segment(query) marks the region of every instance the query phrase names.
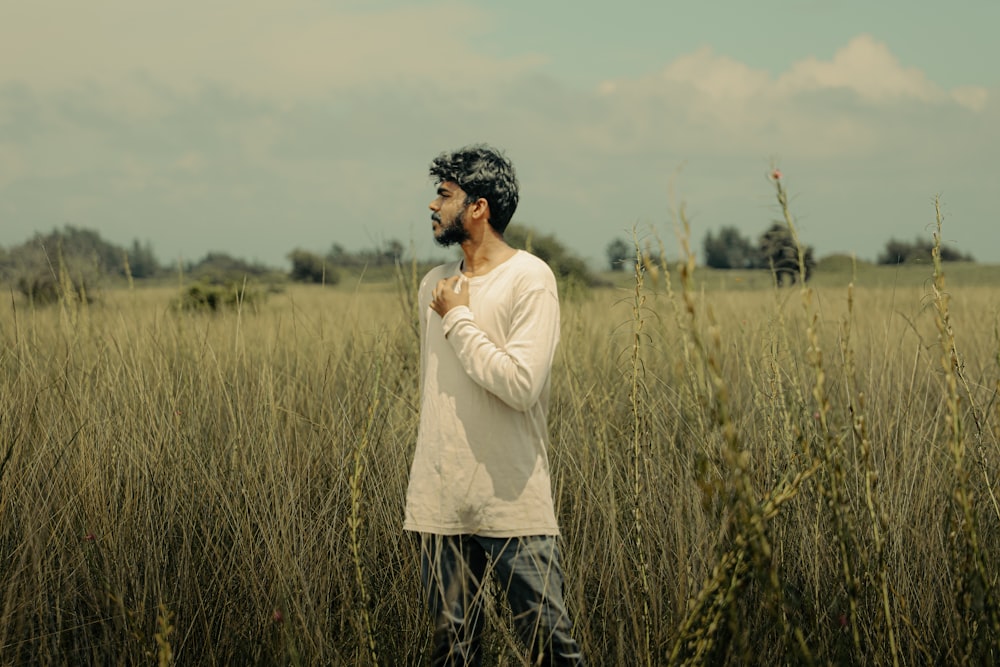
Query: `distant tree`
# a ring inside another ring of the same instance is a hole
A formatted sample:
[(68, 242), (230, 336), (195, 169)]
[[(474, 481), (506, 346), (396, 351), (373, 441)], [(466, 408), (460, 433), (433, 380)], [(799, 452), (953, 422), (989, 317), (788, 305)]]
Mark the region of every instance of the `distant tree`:
[(879, 255), (877, 259), (877, 264), (902, 264), (908, 261), (913, 249), (910, 243), (892, 238), (886, 244), (885, 249)]
[(67, 262), (83, 264), (101, 273), (118, 274), (123, 272), (123, 249), (102, 239), (96, 231), (67, 225), (60, 229), (54, 229), (47, 234), (37, 233), (27, 242), (16, 249), (22, 254), (44, 257), (46, 261), (55, 267), (60, 257)]
[(355, 253), (349, 252), (340, 243), (334, 243), (325, 258), (329, 264), (336, 267), (349, 268), (391, 266), (395, 264), (405, 255), (405, 245), (397, 239), (389, 239), (372, 248), (362, 250)]
[(338, 266), (349, 266), (350, 262), (351, 256), (344, 247), (344, 246), (338, 243), (333, 243), (325, 258), (331, 265)]
[[(0, 258), (0, 274), (5, 279), (24, 277), (26, 273), (57, 273), (61, 262), (65, 270), (77, 275), (87, 273), (91, 279), (101, 276), (125, 276), (126, 270), (135, 278), (145, 278), (156, 274), (160, 269), (150, 243), (142, 244), (136, 239), (128, 249), (106, 241), (95, 231), (67, 225), (61, 229), (57, 228), (47, 233), (36, 233), (31, 239), (20, 245), (13, 247)], [(28, 276), (28, 282), (33, 282), (36, 276)]]
[(606, 255), (608, 262), (609, 269), (612, 271), (624, 271), (631, 260), (634, 260), (635, 253), (633, 247), (623, 239), (617, 238), (610, 242), (606, 248)]
[(709, 230), (703, 241), (703, 247), (706, 265), (713, 268), (724, 269), (740, 269), (754, 267), (756, 251), (750, 239), (741, 235), (738, 229), (734, 227), (722, 227), (717, 236)]
[(946, 245), (941, 245), (939, 250), (941, 261), (948, 262), (954, 261), (956, 262), (961, 261), (974, 262), (975, 260), (971, 253), (966, 253), (964, 254), (957, 250)]
[(138, 279), (152, 277), (162, 269), (154, 254), (150, 243), (140, 244), (139, 240), (134, 238), (131, 248), (127, 253), (128, 269), (131, 276)]
[(513, 247), (527, 250), (549, 264), (555, 275), (562, 280), (567, 280), (582, 286), (593, 286), (598, 284), (598, 280), (588, 268), (585, 261), (570, 252), (555, 236), (539, 234), (530, 228), (520, 224), (510, 224), (505, 231), (504, 238), (507, 243)]
[(298, 282), (321, 283), (331, 285), (336, 284), (339, 280), (339, 273), (321, 256), (301, 249), (297, 249), (288, 254), (288, 258), (292, 264), (292, 268), (289, 274), (291, 280)]
[(778, 285), (783, 285), (787, 278), (792, 285), (804, 274), (804, 279), (808, 280), (815, 265), (814, 252), (811, 246), (802, 247), (805, 267), (800, 267), (799, 249), (795, 242), (794, 237), (787, 225), (775, 221), (769, 229), (762, 234), (758, 242), (757, 253), (755, 264), (761, 268), (766, 268), (774, 271)]
[(390, 239), (383, 244), (381, 250), (381, 255), (382, 261), (386, 264), (395, 264), (400, 261), (405, 253), (405, 247), (402, 242), (396, 239)]
[(188, 265), (186, 272), (193, 278), (209, 284), (227, 284), (241, 281), (247, 278), (273, 278), (276, 274), (275, 270), (262, 264), (249, 262), (222, 252), (209, 252), (198, 262)]
[[(934, 247), (933, 240), (918, 237), (914, 242), (910, 243), (893, 238), (888, 241), (883, 252), (878, 255), (877, 264), (888, 265), (921, 262), (931, 262)], [(940, 248), (940, 259), (945, 262), (956, 261), (975, 261), (971, 254), (964, 254), (953, 248), (942, 244)]]
[(125, 249), (103, 240), (96, 231), (66, 225), (61, 229), (57, 228), (48, 233), (37, 233), (23, 244), (10, 248), (3, 258), (0, 267), (0, 277), (16, 285), (21, 292), (36, 304), (55, 301), (62, 297), (92, 300), (103, 276), (124, 274)]
[(124, 269), (122, 248), (102, 239), (97, 231), (67, 225), (61, 230), (56, 230), (42, 239), (42, 244), (47, 243), (50, 248), (60, 247), (65, 256), (76, 256), (90, 259), (100, 270), (110, 273), (122, 274)]

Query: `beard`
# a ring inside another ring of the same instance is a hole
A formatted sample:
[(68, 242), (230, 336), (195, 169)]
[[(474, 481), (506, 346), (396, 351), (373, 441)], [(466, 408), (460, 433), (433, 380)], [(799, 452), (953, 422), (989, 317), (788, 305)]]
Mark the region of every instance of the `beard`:
[(446, 224), (442, 222), (439, 213), (432, 214), (431, 218), (436, 221), (441, 225), (438, 232), (435, 235), (435, 240), (437, 244), (443, 247), (448, 247), (453, 245), (460, 244), (469, 239), (470, 237), (462, 222), (467, 205), (466, 205)]

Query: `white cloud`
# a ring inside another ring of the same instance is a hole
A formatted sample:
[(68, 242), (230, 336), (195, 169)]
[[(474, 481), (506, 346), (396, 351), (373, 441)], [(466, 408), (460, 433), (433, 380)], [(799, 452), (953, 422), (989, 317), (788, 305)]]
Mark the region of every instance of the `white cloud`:
[(658, 73), (635, 80), (605, 81), (598, 89), (601, 94), (612, 94), (626, 90), (643, 91), (651, 95), (680, 88), (717, 103), (737, 103), (753, 100), (780, 100), (818, 91), (847, 91), (868, 103), (890, 103), (902, 100), (913, 100), (931, 103), (951, 101), (978, 111), (985, 105), (988, 93), (984, 87), (965, 86), (948, 92), (931, 81), (920, 69), (903, 67), (885, 44), (868, 35), (860, 35), (852, 40), (827, 62), (810, 57), (794, 63), (788, 71), (773, 79), (767, 71), (756, 69), (726, 56), (718, 55), (708, 46), (674, 60)]
[(748, 66), (730, 58), (717, 55), (708, 47), (703, 47), (697, 51), (678, 58), (663, 70), (660, 77), (664, 83), (687, 85), (700, 94), (718, 102), (745, 100), (755, 97), (766, 91), (771, 84), (769, 74), (762, 70), (755, 70)]
[(981, 112), (985, 110), (990, 98), (990, 94), (986, 88), (979, 86), (961, 86), (951, 90), (951, 97), (960, 105), (974, 112)]
[(946, 93), (928, 79), (920, 69), (903, 67), (885, 44), (877, 41), (869, 35), (860, 35), (835, 54), (832, 60), (826, 62), (811, 58), (798, 62), (776, 82), (776, 89), (789, 95), (805, 91), (843, 89), (851, 91), (864, 100), (875, 103), (908, 99), (929, 102), (938, 102), (946, 97)]
[(921, 70), (902, 66), (886, 45), (865, 34), (852, 40), (828, 62), (806, 57), (776, 77), (704, 47), (671, 62), (660, 71), (640, 78), (605, 81), (597, 88), (597, 94), (615, 102), (615, 108), (638, 125), (681, 123), (686, 132), (668, 135), (672, 147), (748, 152), (776, 150), (800, 156), (834, 156), (875, 150), (888, 140), (885, 128), (914, 110), (938, 108), (950, 113), (962, 110), (980, 112), (988, 107), (990, 96), (987, 88), (968, 86), (948, 91), (933, 83)]

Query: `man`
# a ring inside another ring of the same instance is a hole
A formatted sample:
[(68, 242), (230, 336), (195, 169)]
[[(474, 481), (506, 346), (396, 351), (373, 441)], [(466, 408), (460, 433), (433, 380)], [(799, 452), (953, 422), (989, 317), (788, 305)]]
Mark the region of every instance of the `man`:
[(429, 170), (437, 185), (437, 196), (429, 205), (436, 242), (444, 246), (461, 245), (463, 259), (431, 269), (419, 287), (421, 339), (421, 405), (418, 437), (408, 488), (404, 529), (421, 534), (421, 578), (434, 624), (433, 665), (479, 664), (485, 579), (494, 576), (512, 608), (516, 631), (531, 652), (533, 664), (584, 664), (562, 597), (563, 582), (556, 539), (559, 533), (553, 506), (546, 448), (550, 369), (559, 337), (559, 307), (556, 283), (549, 266), (531, 254), (509, 247), (502, 237), (518, 203), (518, 184), (511, 162), (495, 149), (477, 144), (437, 156)]

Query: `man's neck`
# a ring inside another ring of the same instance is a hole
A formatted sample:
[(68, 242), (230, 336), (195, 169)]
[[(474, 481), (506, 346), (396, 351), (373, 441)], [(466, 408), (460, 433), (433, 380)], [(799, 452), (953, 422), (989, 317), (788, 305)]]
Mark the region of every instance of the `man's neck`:
[(506, 243), (502, 236), (494, 234), (487, 234), (478, 244), (472, 240), (466, 241), (462, 246), (464, 257), (462, 265), (462, 273), (468, 277), (473, 277), (485, 274), (514, 255), (517, 251)]

